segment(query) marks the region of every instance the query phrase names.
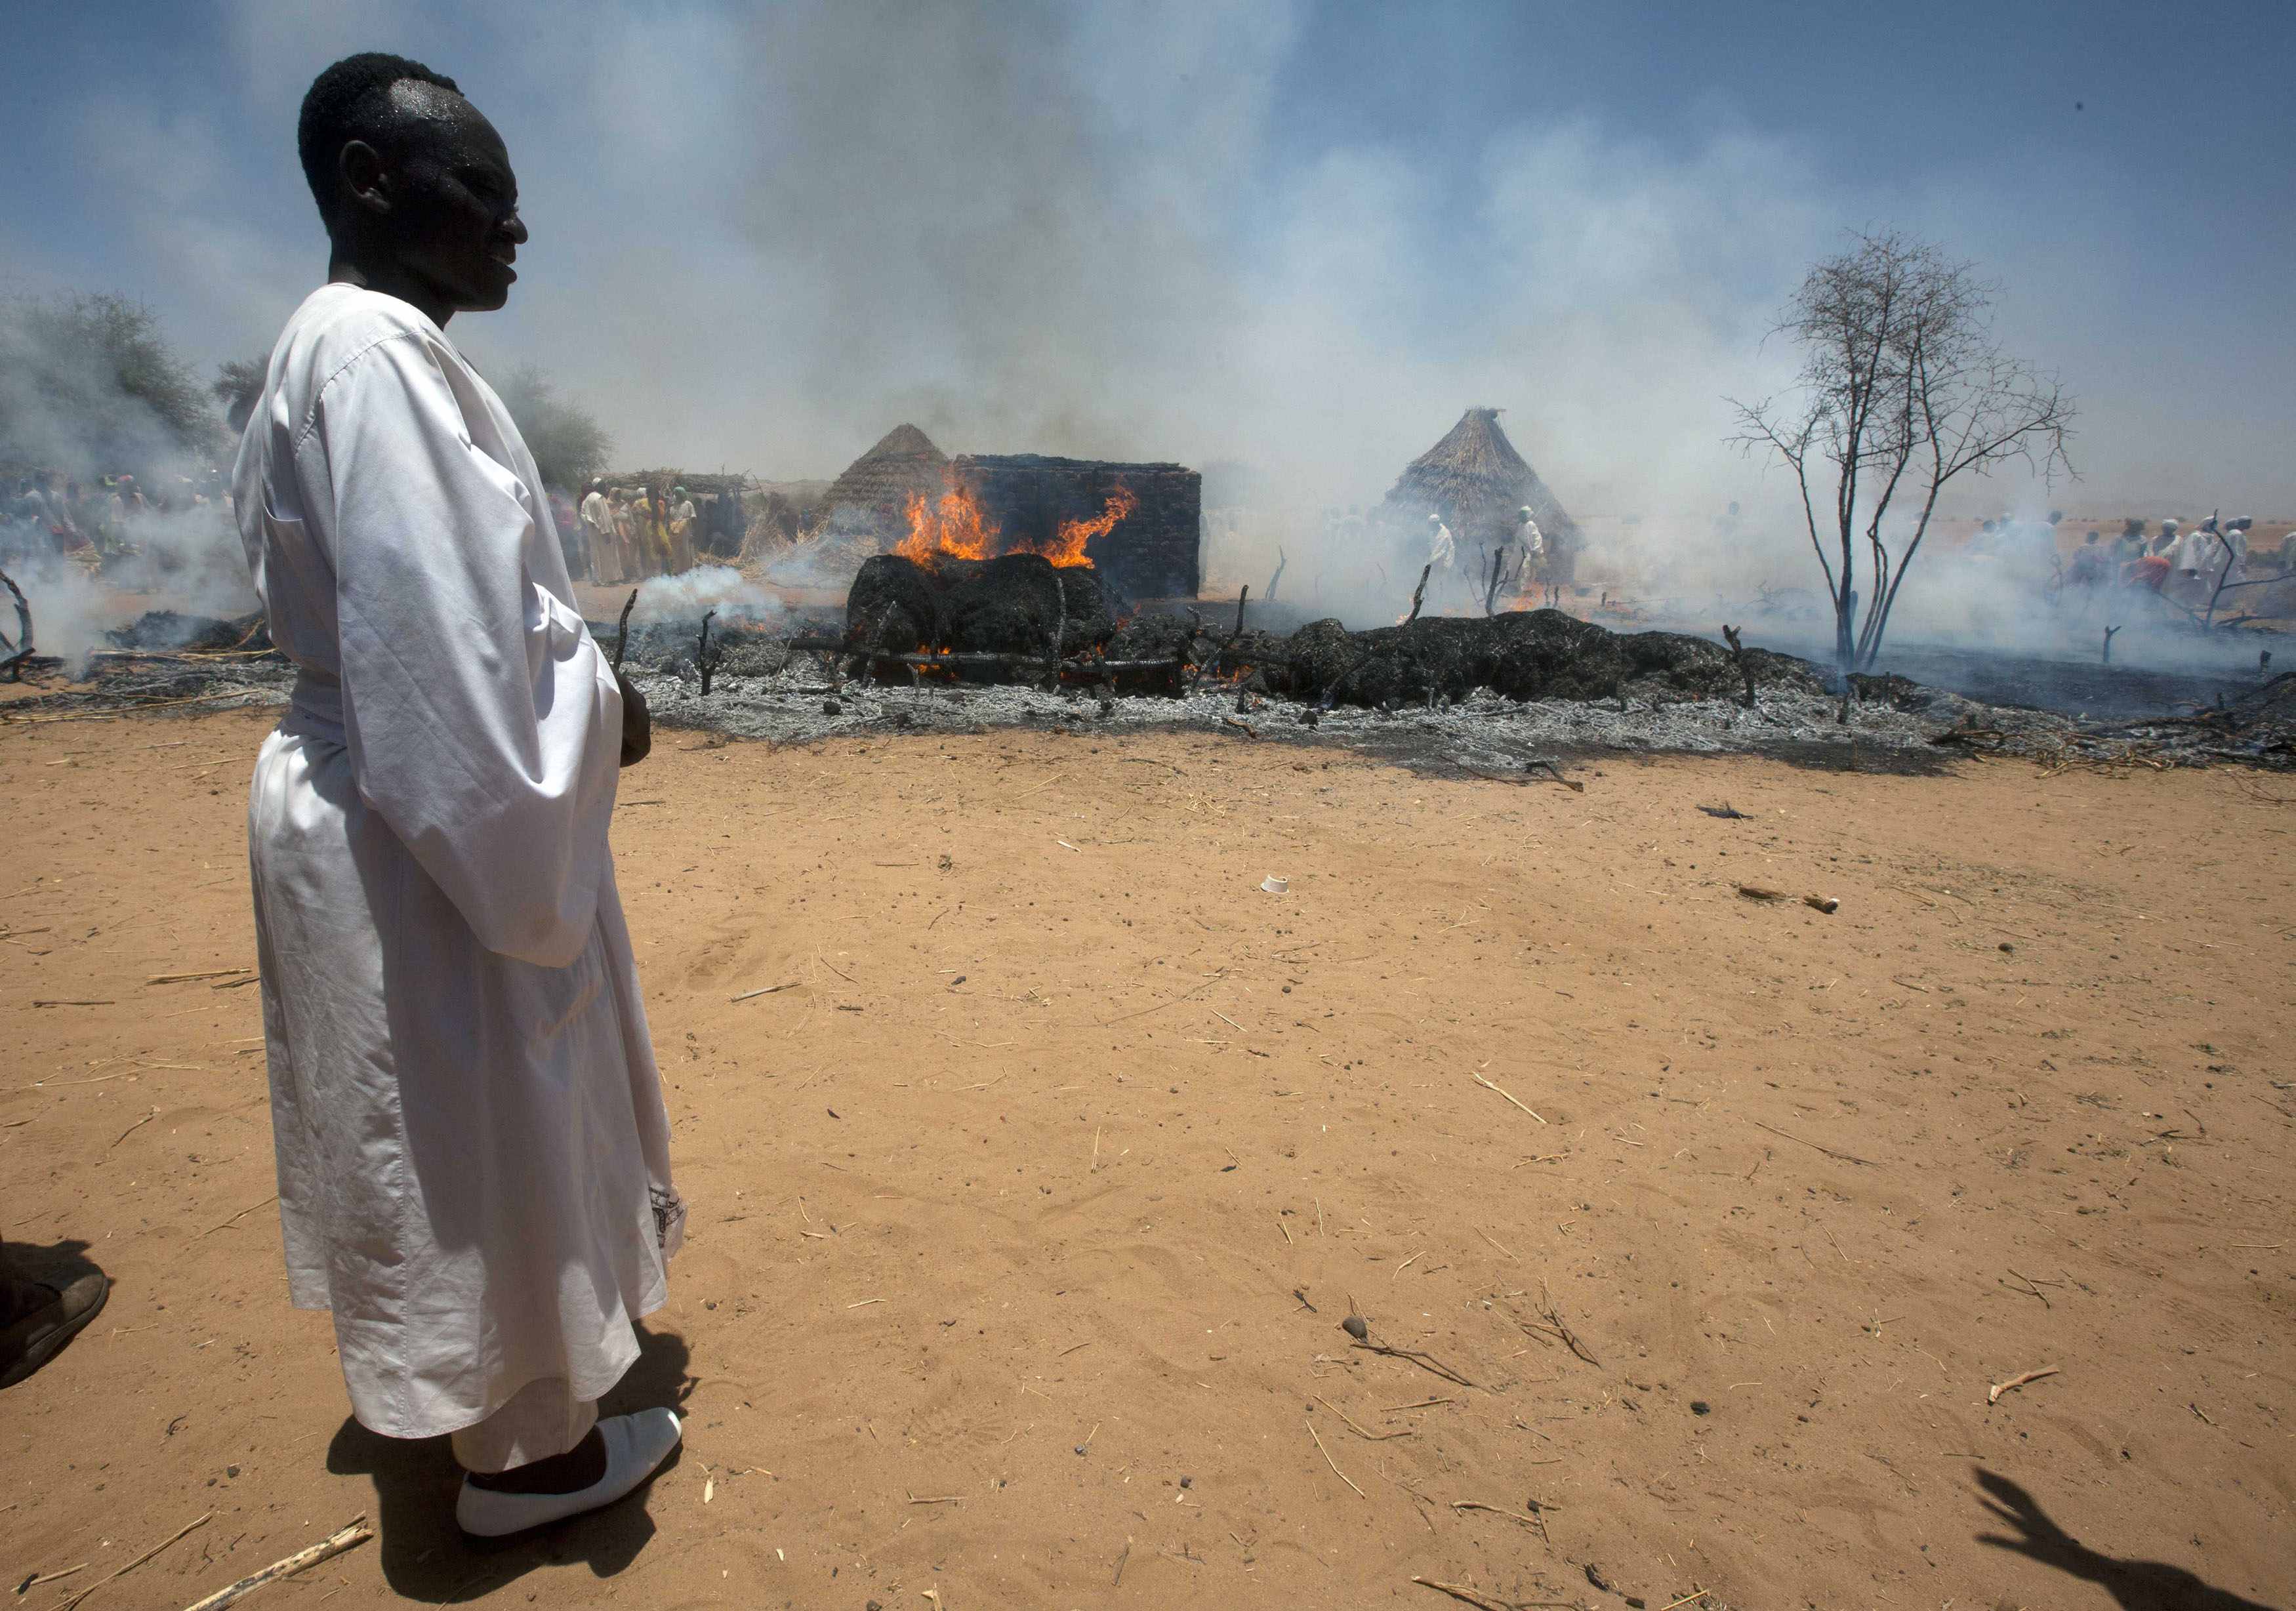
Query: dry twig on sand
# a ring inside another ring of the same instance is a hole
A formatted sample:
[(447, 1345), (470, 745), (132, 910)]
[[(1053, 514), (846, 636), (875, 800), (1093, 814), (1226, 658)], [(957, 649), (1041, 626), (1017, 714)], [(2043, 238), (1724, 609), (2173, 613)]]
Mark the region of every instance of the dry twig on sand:
[(1519, 1512), (1478, 1501), (1451, 1501), (1451, 1508), (1456, 1512), (1477, 1511), (1497, 1515), (1536, 1531), (1545, 1541), (1552, 1542), (1542, 1517), (1529, 1511)]
[(1478, 1386), (1448, 1366), (1422, 1352), (1398, 1348), (1359, 1338), (1351, 1346), (1410, 1362), (1457, 1385), (1472, 1388)]
[(1600, 1362), (1562, 1319), (1543, 1282), (1539, 1304), (1540, 1321), (1536, 1322), (1517, 1320), (1519, 1329), (1540, 1340), (1560, 1342), (1583, 1362), (1600, 1369)]
[(1792, 1134), (1763, 1122), (1749, 1120), (1758, 1127), (1814, 1149), (1831, 1157), (1862, 1166), (1879, 1166), (1872, 1161), (1841, 1152)]
[(1465, 1586), (1415, 1575), (1409, 1580), (1413, 1583), (1436, 1590), (1464, 1603), (1480, 1607), (1484, 1611), (1531, 1611), (1539, 1607), (1568, 1608), (1571, 1611), (1577, 1611), (1578, 1602), (1568, 1600), (1506, 1601), (1491, 1597)]
[(278, 1194), (275, 1193), (259, 1203), (240, 1211), (226, 1221), (197, 1234), (191, 1240), (195, 1241), (208, 1236), (233, 1227), (246, 1215), (279, 1200)]
[(57, 1603), (52, 1611), (70, 1611), (98, 1590), (120, 1578), (153, 1558), (191, 1533), (206, 1525), (213, 1517), (209, 1511), (146, 1550), (105, 1577)]
[(1360, 1497), (1366, 1497), (1362, 1491), (1337, 1465), (1323, 1444), (1312, 1424), (1312, 1420), (1306, 1420), (1305, 1424), (1318, 1450), (1334, 1473), (1344, 1483)]
[(155, 1106), (144, 1117), (137, 1120), (120, 1133), (111, 1145), (107, 1151), (119, 1145), (135, 1131), (157, 1117), (160, 1110)]
[(1548, 1123), (1540, 1115), (1525, 1105), (1509, 1092), (1482, 1076), (1479, 1071), (1471, 1075), (1475, 1083), (1496, 1092), (1514, 1106), (1544, 1125)]
[(1369, 1441), (1382, 1441), (1413, 1435), (1413, 1429), (1384, 1433), (1374, 1433), (1363, 1427), (1334, 1405), (1316, 1394), (1316, 1401), (1338, 1416), (1348, 1427), (1360, 1436)]
[(2021, 1388), (2027, 1384), (2062, 1373), (2057, 1367), (2046, 1367), (2020, 1373), (1989, 1386), (1988, 1395), (1988, 1404), (1997, 1403), (2005, 1393)]
[(220, 1611), (269, 1582), (290, 1577), (347, 1550), (374, 1536), (363, 1514), (356, 1517), (329, 1538), (283, 1559), (194, 1603), (186, 1611)]
[(53, 1572), (35, 1572), (18, 1584), (13, 1591), (20, 1598), (33, 1588), (60, 1581), (86, 1569), (88, 1563), (83, 1562), (70, 1567)]

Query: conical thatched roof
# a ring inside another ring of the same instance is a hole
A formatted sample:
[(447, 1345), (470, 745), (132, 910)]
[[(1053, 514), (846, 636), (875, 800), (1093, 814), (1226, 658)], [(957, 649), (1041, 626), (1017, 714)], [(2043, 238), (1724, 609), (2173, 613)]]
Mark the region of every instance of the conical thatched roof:
[(824, 503), (830, 511), (850, 504), (902, 519), (911, 494), (936, 500), (947, 490), (947, 458), (920, 429), (906, 422), (892, 430), (851, 464), (831, 487)]
[(1575, 555), (1583, 544), (1578, 527), (1534, 470), (1515, 449), (1498, 425), (1496, 408), (1470, 407), (1448, 434), (1406, 469), (1386, 500), (1390, 510), (1423, 518), (1428, 511), (1439, 514), (1456, 536), (1470, 544), (1502, 542), (1514, 531), (1521, 506), (1529, 505), (1552, 552)]

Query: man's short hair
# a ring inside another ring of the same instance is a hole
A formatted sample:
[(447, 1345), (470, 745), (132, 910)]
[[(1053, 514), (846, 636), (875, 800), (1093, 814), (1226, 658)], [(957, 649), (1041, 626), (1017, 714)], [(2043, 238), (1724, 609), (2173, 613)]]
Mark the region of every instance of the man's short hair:
[(298, 155), (323, 217), (332, 224), (337, 162), (343, 145), (353, 139), (373, 140), (388, 134), (392, 119), (390, 91), (396, 83), (411, 79), (461, 94), (455, 81), (414, 61), (384, 53), (361, 53), (340, 60), (317, 75), (303, 100), (298, 120)]

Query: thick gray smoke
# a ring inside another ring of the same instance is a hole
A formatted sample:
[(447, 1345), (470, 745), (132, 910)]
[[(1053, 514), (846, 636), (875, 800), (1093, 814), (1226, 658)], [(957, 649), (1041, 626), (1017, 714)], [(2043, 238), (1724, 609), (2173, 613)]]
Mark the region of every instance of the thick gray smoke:
[[(1285, 595), (1365, 619), (1393, 618), (1409, 588), (1337, 536), (1472, 404), (1503, 408), (1505, 430), (1587, 528), (1617, 586), (1695, 609), (1816, 581), (1791, 484), (1731, 449), (1729, 397), (1763, 396), (1792, 373), (1794, 355), (1765, 336), (1804, 268), (1855, 226), (1895, 219), (1980, 258), (2019, 200), (1978, 179), (1948, 195), (1858, 183), (1718, 109), (1692, 138), (1639, 135), (1630, 95), (1600, 121), (1554, 118), (1528, 80), (1521, 113), (1496, 115), (1472, 151), (1440, 152), (1368, 135), (1303, 147), (1281, 120), (1310, 29), (1300, 0), (1188, 7), (1019, 0), (928, 6), (839, 0), (755, 8), (511, 0), (479, 13), (439, 0), (399, 0), (352, 13), (278, 0), (230, 0), (238, 79), (206, 114), (109, 104), (89, 120), (90, 160), (181, 281), (170, 292), (229, 356), (266, 343), (323, 258), (290, 144), (295, 102), (313, 71), (348, 49), (396, 48), (455, 74), (509, 137), (534, 233), (511, 309), (451, 331), (485, 353), (539, 364), (614, 431), (620, 462), (826, 478), (899, 421), (914, 421), (950, 453), (1029, 451), (1250, 467), (1249, 495), (1210, 521), (1210, 582), (1260, 585), (1286, 552)], [(219, 154), (249, 127), (272, 131), (260, 197)], [(2050, 501), (2007, 480), (1972, 489), (1950, 513)], [(2013, 315), (2062, 295), (2031, 257), (2003, 266), (2037, 282)], [(2012, 343), (2083, 384), (2074, 359), (2007, 329)]]
[[(114, 296), (14, 298), (0, 303), (0, 562), (30, 602), (37, 647), (78, 668), (103, 643), (102, 632), (151, 601), (217, 617), (242, 614), (256, 605), (219, 483), (210, 471), (226, 444), (198, 380), (171, 352), (157, 321), (142, 307)], [(106, 552), (101, 584), (87, 565), (99, 544)], [(16, 630), (12, 605), (2, 613), (12, 637)], [(103, 478), (123, 477), (116, 491)]]

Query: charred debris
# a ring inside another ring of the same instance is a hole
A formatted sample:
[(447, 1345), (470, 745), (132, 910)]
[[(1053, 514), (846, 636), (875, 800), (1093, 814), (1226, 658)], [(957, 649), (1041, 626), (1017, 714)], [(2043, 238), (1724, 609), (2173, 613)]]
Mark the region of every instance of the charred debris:
[[(2224, 763), (2296, 769), (2296, 674), (2283, 673), (2171, 715), (2108, 724), (1970, 700), (1896, 676), (1852, 676), (1846, 687), (1805, 659), (1671, 632), (1618, 633), (1554, 609), (1423, 617), (1357, 632), (1325, 619), (1282, 633), (1258, 626), (1249, 593), (1234, 606), (1125, 613), (1089, 567), (1059, 567), (1033, 553), (920, 566), (882, 555), (855, 580), (849, 618), (707, 619), (591, 627), (601, 644), (619, 644), (660, 725), (787, 742), (884, 731), (964, 732), (1031, 724), (1058, 732), (1210, 730), (1252, 740), (1291, 737), (1528, 782), (1559, 778), (1555, 758), (1611, 753), (1751, 751), (1824, 765), (1926, 770), (1970, 755), (2016, 754), (2054, 767), (2161, 767)], [(285, 703), (296, 675), (255, 615), (227, 621), (157, 610), (115, 632), (82, 670), (35, 660), (20, 669), (45, 690), (0, 707), (0, 724)]]

